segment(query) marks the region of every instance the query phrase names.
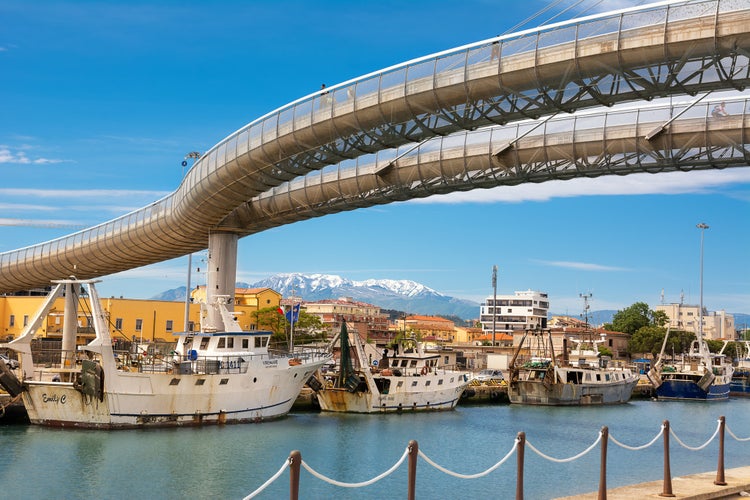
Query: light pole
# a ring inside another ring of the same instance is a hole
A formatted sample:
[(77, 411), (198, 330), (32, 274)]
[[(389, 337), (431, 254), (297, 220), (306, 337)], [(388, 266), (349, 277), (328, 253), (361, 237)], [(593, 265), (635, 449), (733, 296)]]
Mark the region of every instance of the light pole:
[(493, 265), (492, 281), (493, 291), (492, 327), (492, 345), (494, 349), (496, 338), (495, 340), (496, 328), (496, 306), (497, 298), (496, 300), (497, 292), (497, 266)]
[(704, 223), (700, 223), (695, 226), (701, 230), (700, 257), (700, 278), (699, 282), (700, 294), (700, 299), (699, 326), (699, 339), (702, 352), (703, 338), (703, 266), (704, 244), (704, 231), (710, 227)]

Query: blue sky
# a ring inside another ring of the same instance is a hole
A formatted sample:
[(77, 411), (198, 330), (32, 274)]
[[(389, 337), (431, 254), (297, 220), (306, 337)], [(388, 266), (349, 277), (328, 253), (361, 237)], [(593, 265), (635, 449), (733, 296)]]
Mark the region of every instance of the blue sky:
[[(206, 151), (224, 137), (267, 112), (319, 89), (404, 61), (502, 34), (542, 10), (547, 1), (507, 2), (503, 0), (330, 2), (172, 1), (3, 1), (0, 11), (0, 253), (48, 240), (135, 210), (175, 190), (184, 172), (181, 161), (189, 151)], [(378, 278), (415, 280), (448, 295), (479, 301), (492, 294), (491, 268), (498, 265), (498, 294), (530, 289), (549, 292), (552, 311), (578, 315), (582, 309), (581, 293), (593, 293), (592, 309), (620, 309), (640, 300), (657, 306), (663, 288), (666, 302), (699, 302), (700, 221), (711, 225), (705, 235), (704, 302), (708, 309), (750, 313), (750, 167), (716, 171), (587, 179), (475, 191), (348, 212), (270, 230), (241, 240), (237, 280), (252, 282), (280, 272), (328, 273), (355, 280)], [(99, 287), (103, 294), (143, 298), (186, 284), (187, 257), (107, 277)], [(641, 3), (587, 0), (553, 21), (578, 13), (588, 14)], [(540, 25), (574, 1), (570, 0), (531, 20), (523, 28)], [(194, 267), (203, 266), (201, 254), (195, 254)]]

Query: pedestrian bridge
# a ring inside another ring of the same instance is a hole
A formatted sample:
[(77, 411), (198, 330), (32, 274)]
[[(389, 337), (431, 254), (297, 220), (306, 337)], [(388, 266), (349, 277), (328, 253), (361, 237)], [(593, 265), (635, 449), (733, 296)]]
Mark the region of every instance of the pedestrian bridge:
[[(237, 238), (288, 223), (342, 211), (439, 194), (531, 182), (606, 175), (748, 166), (748, 101), (727, 101), (728, 116), (712, 116), (716, 91), (743, 90), (750, 82), (750, 0), (712, 0), (660, 3), (575, 20), (486, 40), (400, 64), (320, 91), (279, 108), (236, 131), (198, 159), (175, 192), (139, 210), (69, 236), (0, 254), (0, 293), (39, 287), (70, 275), (90, 279), (181, 256), (209, 247), (209, 235), (230, 234)], [(677, 105), (652, 105), (650, 100), (672, 96)]]

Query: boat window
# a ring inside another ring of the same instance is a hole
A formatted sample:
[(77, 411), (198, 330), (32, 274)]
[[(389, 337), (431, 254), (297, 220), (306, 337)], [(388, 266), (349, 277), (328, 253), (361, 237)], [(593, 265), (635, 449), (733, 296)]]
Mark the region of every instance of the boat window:
[(408, 361), (406, 360), (402, 360), (401, 363), (401, 367), (406, 368), (408, 363)]
[(171, 379), (169, 386), (175, 386), (179, 384), (180, 380), (181, 379), (175, 378)]
[(242, 348), (244, 349), (248, 349), (249, 347), (249, 340), (247, 339), (242, 339)]
[(401, 388), (403, 385), (403, 381), (399, 381), (397, 385), (397, 388)]
[(205, 379), (197, 379), (195, 385), (199, 386), (204, 385), (205, 381)]
[(392, 362), (392, 367), (398, 367), (399, 365), (399, 361), (395, 359)]
[(220, 385), (224, 385), (228, 384), (229, 379), (228, 378), (224, 378), (220, 380)]
[(203, 350), (207, 349), (208, 347), (209, 342), (210, 338), (206, 337), (205, 337), (201, 339), (201, 342), (200, 349)]
[(224, 348), (225, 348), (226, 339), (223, 337), (219, 339), (218, 346), (219, 349)]
[(438, 381), (438, 385), (443, 385), (443, 379), (441, 379)]
[(227, 348), (233, 348), (234, 346), (234, 339), (233, 337), (229, 337), (227, 340)]
[(425, 384), (425, 386), (427, 386), (431, 385), (431, 381), (429, 380), (427, 380)]
[(417, 381), (416, 380), (412, 382), (412, 387), (415, 387), (417, 385)]
[(410, 365), (411, 368), (415, 368), (417, 365), (417, 361), (415, 360), (411, 360)]
[(597, 381), (601, 381), (601, 376), (600, 374), (596, 374), (596, 379)]

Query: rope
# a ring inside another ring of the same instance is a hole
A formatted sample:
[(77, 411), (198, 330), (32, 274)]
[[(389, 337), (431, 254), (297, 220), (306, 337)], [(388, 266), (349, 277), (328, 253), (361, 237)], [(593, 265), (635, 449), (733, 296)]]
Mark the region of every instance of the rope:
[(626, 445), (618, 441), (610, 434), (608, 439), (615, 444), (623, 448), (634, 451), (638, 451), (647, 448), (656, 442), (663, 434), (665, 426), (662, 423), (660, 430), (654, 438), (648, 443), (644, 445), (635, 447)]
[(287, 459), (277, 473), (270, 478), (262, 485), (254, 491), (247, 496), (242, 499), (244, 500), (248, 500), (253, 498), (259, 494), (267, 487), (275, 481), (285, 470), (290, 465), (290, 461), (291, 460)]
[(559, 463), (571, 462), (583, 456), (593, 449), (601, 440), (602, 436), (601, 430), (598, 436), (594, 443), (586, 449), (580, 453), (572, 457), (564, 459), (557, 459), (553, 457), (548, 456), (544, 454), (533, 446), (529, 441), (526, 441), (526, 445), (539, 456), (548, 460)]
[(682, 442), (677, 436), (674, 431), (674, 430), (670, 428), (670, 433), (680, 445), (692, 451), (698, 451), (704, 448), (715, 438), (719, 431), (721, 423), (719, 421), (716, 429), (712, 436), (702, 445), (697, 447), (691, 447)]
[(730, 429), (728, 425), (725, 428), (727, 432), (732, 437), (736, 440), (741, 442), (750, 440), (750, 437), (744, 438), (738, 438)]
[(419, 456), (423, 458), (430, 465), (442, 472), (457, 478), (466, 479), (476, 479), (485, 476), (498, 468), (509, 458), (510, 458), (517, 448), (519, 441), (517, 437), (513, 446), (509, 452), (498, 462), (485, 471), (474, 474), (462, 474), (451, 471), (437, 464), (424, 454), (420, 448), (419, 452)]
[(390, 469), (379, 475), (367, 481), (356, 483), (345, 483), (331, 479), (315, 471), (303, 460), (301, 464), (304, 468), (314, 476), (319, 479), (333, 485), (342, 487), (353, 488), (368, 486), (387, 476), (396, 470), (403, 462), (409, 454), (409, 447), (407, 446), (406, 450), (396, 464), (393, 465)]

